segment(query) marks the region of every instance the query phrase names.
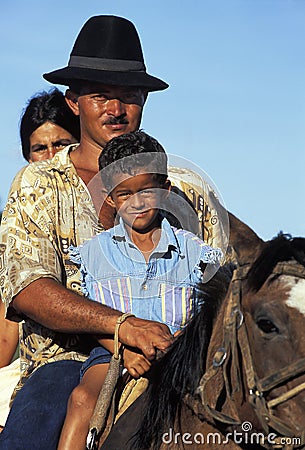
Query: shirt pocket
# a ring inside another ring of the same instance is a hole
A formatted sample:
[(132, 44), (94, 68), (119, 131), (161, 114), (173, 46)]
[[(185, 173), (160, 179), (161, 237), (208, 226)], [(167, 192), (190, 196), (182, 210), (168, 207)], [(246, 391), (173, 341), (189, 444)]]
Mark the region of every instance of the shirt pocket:
[(115, 277), (101, 280), (95, 280), (90, 283), (90, 288), (88, 289), (89, 297), (93, 300), (117, 310), (118, 310), (124, 313), (132, 311), (132, 293), (130, 277)]
[(175, 285), (168, 282), (160, 283), (159, 290), (159, 311), (154, 313), (159, 316), (159, 320), (167, 324), (174, 331), (181, 329), (185, 326), (192, 316), (194, 308), (194, 301), (193, 297), (194, 289), (191, 285)]

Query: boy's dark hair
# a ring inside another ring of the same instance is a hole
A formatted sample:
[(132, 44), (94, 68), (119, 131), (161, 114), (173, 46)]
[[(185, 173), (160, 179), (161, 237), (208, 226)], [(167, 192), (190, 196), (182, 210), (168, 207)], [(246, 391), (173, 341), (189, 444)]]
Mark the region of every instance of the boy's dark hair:
[[(107, 143), (99, 157), (99, 169), (101, 172), (102, 182), (109, 193), (115, 186), (113, 186), (113, 176), (122, 173), (126, 173), (133, 176), (137, 173), (137, 169), (144, 168), (146, 173), (152, 173), (162, 186), (167, 180), (167, 156), (164, 149), (158, 141), (142, 131), (136, 131), (121, 135), (112, 139)], [(107, 170), (102, 170), (107, 167)]]

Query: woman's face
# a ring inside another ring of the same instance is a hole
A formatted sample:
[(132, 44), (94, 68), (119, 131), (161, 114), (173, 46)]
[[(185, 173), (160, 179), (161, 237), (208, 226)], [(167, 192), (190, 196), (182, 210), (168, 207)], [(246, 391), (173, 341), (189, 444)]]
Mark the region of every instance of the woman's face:
[(53, 123), (48, 121), (43, 124), (32, 133), (30, 137), (30, 148), (29, 163), (33, 162), (51, 158), (60, 150), (61, 150), (66, 146), (73, 143), (76, 143), (77, 141), (68, 131), (57, 125)]

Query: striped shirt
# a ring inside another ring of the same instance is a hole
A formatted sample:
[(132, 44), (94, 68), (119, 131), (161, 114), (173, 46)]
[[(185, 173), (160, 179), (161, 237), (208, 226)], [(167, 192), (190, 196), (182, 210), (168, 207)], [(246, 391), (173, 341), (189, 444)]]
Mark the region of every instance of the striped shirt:
[(201, 268), (201, 263), (212, 265), (215, 272), (219, 266), (222, 255), (221, 250), (207, 245), (200, 239), (190, 232), (172, 227), (164, 217), (161, 223), (161, 237), (156, 247), (147, 262), (141, 252), (129, 237), (121, 219), (118, 225), (97, 235), (77, 248), (72, 248), (70, 254), (72, 262), (80, 264), (82, 290), (87, 297), (122, 312), (131, 312), (140, 318), (162, 322), (167, 324), (172, 333), (183, 328), (193, 314), (196, 300), (195, 289), (204, 279)]

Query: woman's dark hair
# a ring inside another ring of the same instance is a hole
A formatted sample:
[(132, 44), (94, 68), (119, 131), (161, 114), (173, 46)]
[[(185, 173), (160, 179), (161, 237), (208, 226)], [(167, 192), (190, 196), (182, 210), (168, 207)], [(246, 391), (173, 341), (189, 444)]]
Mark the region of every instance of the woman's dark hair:
[[(101, 172), (102, 181), (108, 192), (110, 192), (114, 186), (112, 186), (113, 176), (119, 173), (126, 173), (132, 176), (140, 169), (145, 168), (148, 173), (152, 173), (156, 178), (160, 184), (164, 184), (167, 179), (167, 156), (163, 147), (157, 140), (140, 130), (118, 136), (112, 139), (107, 143), (99, 157), (99, 169)], [(102, 170), (106, 168), (107, 166), (107, 170)]]
[(47, 121), (54, 123), (67, 131), (79, 142), (80, 136), (80, 129), (79, 118), (75, 116), (66, 103), (65, 98), (62, 92), (55, 88), (47, 92), (44, 91), (35, 95), (30, 100), (22, 114), (20, 124), (20, 134), (23, 156), (28, 161), (30, 157), (30, 137), (33, 132)]

